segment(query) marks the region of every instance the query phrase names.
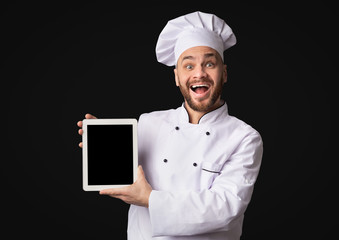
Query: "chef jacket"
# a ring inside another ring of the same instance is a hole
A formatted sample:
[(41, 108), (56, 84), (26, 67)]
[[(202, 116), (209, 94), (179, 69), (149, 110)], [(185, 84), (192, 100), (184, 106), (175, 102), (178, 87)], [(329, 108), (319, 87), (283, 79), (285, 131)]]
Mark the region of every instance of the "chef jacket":
[(263, 150), (262, 141), (258, 132), (242, 121), (229, 115), (226, 102), (221, 107), (202, 116), (198, 124), (190, 124), (188, 114), (184, 106), (174, 109), (143, 114), (139, 118), (138, 129), (139, 163), (143, 167), (146, 178), (153, 188), (149, 200), (149, 208), (131, 205), (128, 216), (128, 236), (129, 240), (150, 239), (192, 239), (196, 240), (209, 239), (218, 239), (229, 240), (240, 239), (242, 228), (244, 213), (250, 201), (254, 186), (260, 167)]

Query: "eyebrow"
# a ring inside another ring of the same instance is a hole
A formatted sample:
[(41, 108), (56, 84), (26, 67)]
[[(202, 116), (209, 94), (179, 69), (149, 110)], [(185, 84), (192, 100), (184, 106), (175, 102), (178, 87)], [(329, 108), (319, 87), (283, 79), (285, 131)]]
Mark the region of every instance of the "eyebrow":
[(213, 53), (207, 53), (204, 55), (204, 59), (205, 58), (215, 57), (216, 59), (216, 55)]
[[(205, 55), (204, 53), (204, 58), (206, 58), (215, 57), (216, 59), (216, 55), (213, 53), (206, 53)], [(183, 57), (183, 58), (181, 62), (183, 62), (185, 60), (194, 60), (195, 58), (195, 57), (188, 55), (190, 56), (187, 56)]]
[(185, 56), (184, 58), (183, 56), (182, 62), (185, 60), (189, 60), (196, 59), (192, 56)]

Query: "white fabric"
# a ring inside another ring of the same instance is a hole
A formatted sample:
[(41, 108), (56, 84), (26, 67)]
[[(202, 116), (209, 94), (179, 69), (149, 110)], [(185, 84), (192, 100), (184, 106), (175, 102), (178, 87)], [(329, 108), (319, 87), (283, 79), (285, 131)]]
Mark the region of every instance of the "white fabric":
[(210, 32), (209, 30), (197, 28), (193, 28), (182, 32), (178, 37), (178, 39), (175, 46), (174, 51), (176, 62), (184, 51), (190, 48), (198, 46), (208, 46), (214, 49), (219, 53), (223, 60), (223, 53), (224, 49), (222, 40), (218, 35), (213, 32)]
[(150, 197), (149, 208), (131, 205), (129, 212), (128, 229), (128, 239), (132, 240), (147, 239), (164, 239), (168, 240), (187, 239), (201, 240), (212, 239), (234, 240), (240, 238), (244, 214), (247, 206), (250, 201), (253, 189), (260, 167), (262, 155), (262, 142), (259, 133), (248, 125), (234, 117), (228, 115), (226, 102), (222, 107), (204, 115), (198, 124), (189, 124), (186, 109), (182, 106), (174, 110), (160, 111), (141, 115), (138, 127), (139, 162), (143, 167), (146, 177), (153, 189)]
[(156, 49), (157, 60), (162, 63), (169, 66), (176, 65), (178, 59), (184, 51), (190, 48), (198, 46), (207, 46), (216, 50), (223, 59), (223, 51), (236, 44), (236, 38), (231, 29), (224, 21), (215, 15), (201, 12), (195, 12), (174, 19), (169, 21), (168, 22), (160, 34), (157, 42)]

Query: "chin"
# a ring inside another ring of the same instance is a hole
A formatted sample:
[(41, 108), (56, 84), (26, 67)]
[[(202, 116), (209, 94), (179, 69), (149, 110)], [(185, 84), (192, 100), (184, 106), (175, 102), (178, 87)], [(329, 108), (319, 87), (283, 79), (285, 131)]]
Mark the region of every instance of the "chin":
[(214, 109), (216, 104), (216, 101), (211, 101), (214, 99), (207, 99), (203, 101), (196, 101), (189, 99), (186, 100), (186, 101), (189, 107), (195, 111), (200, 112), (206, 112), (210, 111)]

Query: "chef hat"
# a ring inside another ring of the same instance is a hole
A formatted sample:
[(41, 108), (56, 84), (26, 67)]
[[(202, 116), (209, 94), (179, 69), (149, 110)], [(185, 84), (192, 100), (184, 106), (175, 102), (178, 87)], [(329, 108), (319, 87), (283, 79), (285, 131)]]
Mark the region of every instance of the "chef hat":
[(223, 59), (223, 51), (233, 46), (236, 42), (236, 38), (231, 29), (224, 21), (215, 15), (201, 12), (195, 12), (179, 17), (169, 21), (160, 34), (158, 40), (156, 47), (156, 55), (159, 62), (168, 66), (172, 66), (176, 65), (178, 59), (184, 51), (190, 48), (198, 46), (207, 46), (216, 50)]

